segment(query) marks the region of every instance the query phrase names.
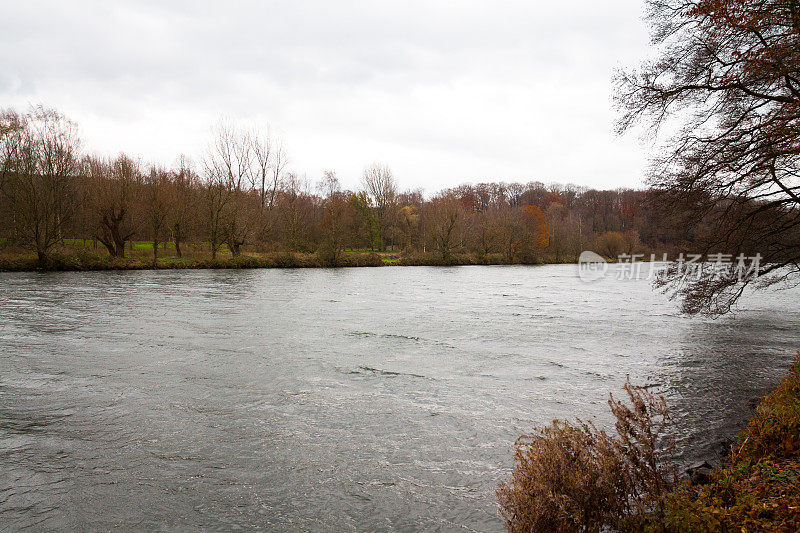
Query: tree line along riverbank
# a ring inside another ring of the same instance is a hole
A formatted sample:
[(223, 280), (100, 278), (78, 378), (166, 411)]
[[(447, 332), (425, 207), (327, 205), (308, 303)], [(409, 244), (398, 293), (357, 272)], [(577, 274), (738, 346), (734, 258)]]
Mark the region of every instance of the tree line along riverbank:
[[(345, 189), (333, 169), (310, 178), (288, 168), (282, 142), (265, 132), (222, 121), (213, 130), (208, 149), (193, 161), (182, 155), (172, 167), (147, 163), (124, 153), (110, 159), (82, 152), (77, 125), (56, 110), (37, 106), (26, 111), (0, 110), (0, 238), (36, 254), (41, 266), (62, 263), (58, 250), (66, 239), (92, 240), (115, 258), (125, 259), (130, 241), (150, 241), (153, 255), (161, 253), (163, 243), (170, 243), (179, 258), (185, 248), (202, 242), (212, 264), (224, 253), (237, 257), (249, 250), (314, 254), (336, 260), (345, 249), (406, 250), (426, 263), (477, 262), (501, 263), (563, 261), (589, 248), (609, 256), (691, 244), (706, 226), (689, 216), (674, 222), (686, 209), (666, 206), (654, 189), (597, 190), (568, 184), (485, 182), (426, 192), (403, 188), (388, 165), (375, 162), (364, 169), (359, 185)], [(129, 261), (109, 261), (119, 266)]]

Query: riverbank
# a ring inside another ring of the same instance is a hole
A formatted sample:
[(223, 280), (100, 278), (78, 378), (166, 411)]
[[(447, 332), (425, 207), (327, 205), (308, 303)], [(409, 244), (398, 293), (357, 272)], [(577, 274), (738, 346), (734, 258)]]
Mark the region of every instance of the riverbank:
[(246, 252), (234, 257), (226, 251), (213, 260), (205, 254), (187, 253), (180, 257), (166, 252), (154, 262), (151, 250), (133, 249), (124, 257), (113, 257), (101, 251), (79, 250), (53, 252), (45, 265), (41, 264), (36, 255), (29, 252), (0, 253), (0, 271), (85, 271), (110, 270), (190, 269), (296, 268), (411, 266), (501, 265), (516, 264), (556, 264), (577, 262), (575, 257), (556, 259), (548, 257), (539, 257), (523, 260), (516, 258), (511, 260), (500, 254), (490, 254), (480, 257), (470, 254), (455, 254), (444, 257), (438, 254), (425, 253), (407, 254), (396, 252), (348, 251), (336, 254), (276, 252), (264, 253)]
[(687, 485), (667, 497), (666, 524), (667, 530), (686, 531), (800, 531), (800, 357), (778, 387), (761, 401), (754, 416), (731, 449), (731, 454), (712, 474), (708, 484)]
[(156, 261), (151, 258), (136, 256), (118, 257), (95, 255), (72, 254), (68, 255), (53, 254), (43, 266), (33, 255), (0, 256), (0, 271), (78, 271), (123, 270), (186, 269), (235, 269), (258, 268), (299, 268), (346, 267), (377, 267), (386, 264), (379, 254), (349, 254), (332, 261), (313, 254), (289, 253), (273, 253), (256, 255), (243, 254), (236, 257), (203, 258), (193, 257), (168, 257), (160, 258)]

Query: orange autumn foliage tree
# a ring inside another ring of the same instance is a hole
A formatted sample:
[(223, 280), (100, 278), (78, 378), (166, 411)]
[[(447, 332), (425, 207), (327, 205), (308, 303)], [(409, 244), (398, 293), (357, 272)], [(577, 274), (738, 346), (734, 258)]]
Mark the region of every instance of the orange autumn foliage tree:
[(534, 253), (540, 253), (545, 251), (549, 246), (551, 236), (547, 224), (546, 216), (539, 206), (528, 205), (522, 208), (522, 220), (526, 235), (525, 241), (529, 244), (530, 251)]

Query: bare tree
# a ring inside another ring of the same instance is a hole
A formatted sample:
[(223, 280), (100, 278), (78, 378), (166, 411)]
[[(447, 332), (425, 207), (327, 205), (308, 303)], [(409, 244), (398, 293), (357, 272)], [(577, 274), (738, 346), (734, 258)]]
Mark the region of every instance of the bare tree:
[(341, 184), (334, 170), (323, 170), (323, 176), (317, 184), (317, 190), (321, 193), (324, 198), (329, 198), (337, 194), (341, 193)]
[(285, 250), (296, 251), (300, 250), (305, 239), (303, 237), (308, 231), (309, 220), (308, 183), (306, 178), (290, 172), (285, 177), (281, 192), (281, 201), (279, 207), (280, 222), (282, 230)]
[(224, 224), (224, 210), (230, 198), (230, 195), (225, 183), (221, 181), (215, 176), (211, 174), (203, 186), (200, 196), (201, 204), (201, 217), (206, 237), (209, 242), (212, 260), (216, 260), (220, 248), (223, 243), (225, 231)]
[(338, 265), (344, 245), (344, 241), (347, 224), (346, 217), (348, 206), (345, 194), (341, 190), (341, 185), (334, 171), (327, 170), (323, 172), (323, 177), (317, 187), (324, 196), (324, 210), (321, 225), (323, 232), (323, 239), (320, 252), (330, 265)]
[(479, 211), (472, 214), (470, 218), (470, 244), (472, 249), (480, 260), (485, 261), (489, 254), (496, 251), (499, 247), (498, 242), (499, 238), (496, 225), (492, 223), (488, 213), (485, 211)]
[(199, 186), (198, 179), (187, 159), (183, 155), (180, 159), (178, 169), (172, 174), (169, 186), (170, 205), (169, 216), (169, 224), (177, 256), (182, 258), (182, 250), (181, 245), (187, 238), (189, 229), (195, 218), (195, 211), (199, 200), (197, 193)]
[(380, 211), (385, 211), (388, 207), (394, 203), (396, 194), (396, 183), (393, 175), (389, 167), (375, 162), (364, 170), (362, 183), (364, 188), (367, 193), (372, 199), (376, 208)]
[(282, 140), (278, 139), (273, 147), (272, 168), (272, 181), (269, 199), (267, 206), (269, 210), (272, 210), (274, 206), (276, 194), (279, 189), (280, 182), (282, 178), (288, 163), (288, 157)]
[(461, 205), (458, 200), (450, 196), (439, 196), (430, 202), (427, 227), (432, 246), (438, 253), (442, 261), (447, 262), (451, 261), (453, 249), (458, 245), (458, 234), (459, 226), (463, 218)]
[(404, 235), (406, 240), (405, 245), (409, 247), (413, 247), (415, 243), (415, 236), (418, 232), (420, 221), (420, 216), (418, 206), (411, 204), (405, 205), (398, 211), (399, 226)]
[(694, 280), (686, 280), (676, 264), (660, 278), (659, 284), (683, 299), (685, 312), (718, 314), (727, 312), (749, 284), (762, 286), (781, 281), (796, 283), (800, 280), (800, 25), (800, 2), (796, 0), (767, 0), (749, 3), (731, 0), (648, 0), (649, 18), (660, 57), (635, 71), (620, 73), (618, 100), (624, 112), (618, 124), (621, 132), (640, 122), (648, 123), (656, 135), (664, 125), (671, 130), (679, 125), (679, 133), (668, 141), (662, 154), (655, 159), (650, 181), (662, 193), (658, 201), (677, 210), (686, 209), (692, 220), (709, 221), (706, 230), (698, 235), (696, 252), (726, 252), (734, 255), (760, 253), (763, 257), (762, 276), (738, 277), (735, 268), (706, 270)]
[[(268, 197), (267, 189), (268, 181), (272, 180), (271, 173), (275, 156), (273, 153), (273, 141), (268, 130), (262, 133), (254, 129), (250, 136), (250, 141), (252, 145), (253, 161), (253, 170), (251, 173), (251, 185), (253, 189), (258, 191), (259, 195), (261, 209), (264, 210), (267, 205)], [(276, 181), (272, 181), (272, 190), (274, 190), (277, 185)], [(272, 198), (272, 192), (269, 192), (270, 198)]]
[(95, 238), (103, 244), (113, 257), (125, 257), (125, 243), (135, 235), (136, 231), (133, 212), (138, 201), (141, 183), (141, 174), (138, 162), (122, 154), (111, 162), (89, 157), (84, 163), (84, 168), (89, 180), (88, 184), (90, 188), (88, 195), (95, 220)]
[(167, 230), (170, 208), (170, 175), (166, 170), (152, 166), (144, 182), (143, 206), (152, 239), (153, 255), (153, 265), (158, 267), (158, 247), (161, 242), (161, 236)]
[(51, 248), (65, 236), (63, 232), (68, 225), (79, 203), (76, 185), (76, 175), (79, 168), (79, 141), (75, 125), (58, 112), (37, 106), (24, 115), (9, 111), (0, 112), (0, 192), (6, 199), (11, 212), (12, 231), (18, 241), (36, 252), (40, 264), (45, 265), (49, 259), (48, 254)]
[(519, 251), (522, 244), (524, 229), (519, 210), (503, 209), (492, 209), (490, 212), (492, 216), (493, 224), (492, 233), (497, 237), (498, 245), (504, 256), (506, 261), (510, 263), (514, 261)]
[(363, 174), (362, 185), (366, 193), (372, 201), (375, 208), (379, 225), (379, 241), (381, 250), (385, 247), (384, 237), (392, 215), (392, 211), (396, 204), (396, 200), (397, 188), (395, 179), (389, 167), (378, 163), (374, 163), (365, 169)]
[(223, 233), (222, 237), (234, 256), (238, 256), (243, 245), (247, 243), (251, 230), (252, 220), (246, 216), (246, 193), (245, 184), (252, 179), (254, 154), (250, 134), (228, 121), (223, 120), (214, 128), (212, 142), (208, 149), (204, 163), (209, 183), (213, 183), (218, 193), (224, 196), (216, 202), (220, 210)]

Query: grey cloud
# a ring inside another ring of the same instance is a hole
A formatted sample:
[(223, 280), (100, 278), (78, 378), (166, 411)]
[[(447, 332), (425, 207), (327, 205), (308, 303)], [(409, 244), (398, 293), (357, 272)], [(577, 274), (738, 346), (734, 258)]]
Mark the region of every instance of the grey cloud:
[[(417, 150), (421, 175), (439, 150), (449, 158), (478, 151), (521, 174), (538, 175), (536, 163), (518, 154), (542, 140), (529, 129), (553, 130), (552, 143), (565, 143), (563, 120), (574, 120), (575, 144), (612, 143), (608, 113), (591, 113), (593, 107), (608, 107), (610, 67), (641, 55), (646, 40), (639, 22), (639, 0), (600, 3), (593, 0), (554, 2), (507, 1), (487, 2), (414, 0), (405, 2), (368, 1), (170, 2), (20, 2), (6, 6), (0, 24), (0, 98), (15, 103), (51, 98), (75, 111), (79, 122), (103, 115), (115, 119), (121, 132), (139, 116), (210, 115), (224, 112), (244, 119), (265, 117), (283, 129), (302, 153), (316, 153), (306, 138), (337, 137), (336, 142), (397, 143), (397, 154)], [(144, 138), (135, 146), (157, 157), (170, 141), (162, 138), (152, 148)], [(633, 153), (623, 165), (629, 174), (641, 167), (641, 155)], [(321, 163), (311, 157), (294, 163), (315, 172)], [(442, 184), (458, 181), (464, 170), (455, 168)], [(366, 153), (359, 162), (342, 162), (354, 169), (374, 157)], [(469, 132), (460, 117), (476, 115)], [(540, 153), (561, 153), (563, 147), (542, 147)], [(581, 87), (589, 89), (572, 102), (565, 95), (577, 95)], [(586, 163), (587, 180), (598, 166)], [(611, 187), (617, 176), (601, 176)], [(199, 146), (196, 131), (185, 132)], [(493, 115), (475, 110), (475, 106), (493, 110)]]

